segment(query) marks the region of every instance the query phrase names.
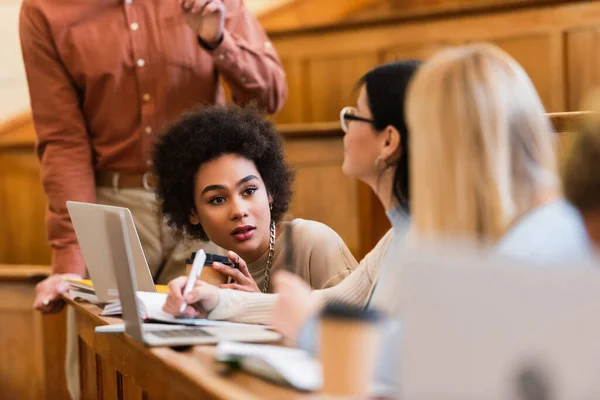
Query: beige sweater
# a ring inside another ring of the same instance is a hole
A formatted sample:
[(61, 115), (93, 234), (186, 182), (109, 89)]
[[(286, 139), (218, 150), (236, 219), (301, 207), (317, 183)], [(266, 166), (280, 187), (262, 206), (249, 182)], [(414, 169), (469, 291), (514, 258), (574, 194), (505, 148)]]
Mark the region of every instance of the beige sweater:
[[(284, 267), (287, 249), (285, 244), (287, 240), (286, 236), (288, 232), (286, 225), (290, 224), (292, 239), (292, 257), (295, 268), (294, 272), (304, 279), (314, 289), (322, 289), (337, 285), (354, 271), (358, 264), (344, 242), (335, 231), (326, 225), (315, 221), (300, 219), (299, 218), (281, 223), (283, 229), (275, 243), (273, 263), (271, 270), (270, 277), (277, 271)], [(257, 260), (248, 264), (248, 268), (253, 278), (262, 291), (265, 278), (266, 266), (268, 251)], [(270, 279), (268, 293), (273, 292), (272, 279)]]
[[(393, 233), (391, 229), (378, 243), (373, 250), (366, 255), (352, 274), (336, 286), (326, 289), (313, 291), (313, 295), (322, 303), (334, 301), (341, 301), (359, 306), (366, 306), (377, 280), (383, 259), (393, 238)], [(219, 303), (208, 317), (217, 320), (228, 320), (237, 322), (261, 324), (268, 324), (273, 309), (277, 298), (277, 294), (250, 293), (226, 289), (219, 289)], [(294, 260), (295, 265), (310, 258), (311, 249), (301, 241), (295, 249)]]

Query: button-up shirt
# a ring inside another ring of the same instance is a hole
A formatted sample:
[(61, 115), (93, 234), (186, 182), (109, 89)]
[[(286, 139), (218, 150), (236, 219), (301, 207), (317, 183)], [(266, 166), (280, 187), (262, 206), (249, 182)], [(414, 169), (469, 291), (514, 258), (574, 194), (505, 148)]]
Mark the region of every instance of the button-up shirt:
[(66, 200), (95, 202), (95, 171), (115, 171), (125, 173), (144, 173), (151, 165), (151, 152), (156, 133), (165, 122), (178, 117), (183, 111), (196, 105), (221, 103), (225, 100), (219, 81), (221, 77), (225, 80), (235, 102), (243, 104), (253, 101), (272, 114), (279, 109), (287, 96), (285, 76), (278, 56), (256, 19), (240, 0), (225, 0), (226, 12), (225, 29), (221, 43), (212, 51), (200, 46), (196, 34), (186, 23), (178, 0), (24, 0), (20, 16), (20, 36), (30, 93), (43, 184), (48, 197), (47, 229), (50, 243), (54, 249), (54, 272), (84, 272), (84, 264), (66, 208)]

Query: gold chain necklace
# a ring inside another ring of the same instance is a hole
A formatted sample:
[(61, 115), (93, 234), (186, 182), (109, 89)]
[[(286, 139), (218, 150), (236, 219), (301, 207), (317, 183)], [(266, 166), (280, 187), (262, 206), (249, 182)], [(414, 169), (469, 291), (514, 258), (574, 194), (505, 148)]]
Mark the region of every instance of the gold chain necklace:
[(270, 273), (272, 266), (274, 256), (275, 244), (276, 230), (276, 226), (273, 220), (271, 224), (270, 235), (270, 242), (266, 265), (265, 275), (262, 292), (267, 293), (269, 285)]

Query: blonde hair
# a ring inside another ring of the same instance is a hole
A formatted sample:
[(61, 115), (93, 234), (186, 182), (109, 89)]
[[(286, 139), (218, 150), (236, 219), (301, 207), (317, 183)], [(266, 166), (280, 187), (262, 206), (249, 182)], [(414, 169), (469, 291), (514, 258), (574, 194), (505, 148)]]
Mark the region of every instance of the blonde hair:
[(542, 192), (556, 184), (556, 163), (553, 132), (543, 106), (528, 76), (516, 61), (503, 51), (493, 46), (480, 44), (461, 47), (442, 51), (429, 60), (417, 73), (408, 91), (407, 117), (411, 140), (411, 204), (414, 227), (419, 237), (449, 238), (454, 237), (487, 241), (499, 239), (517, 218), (532, 208)]

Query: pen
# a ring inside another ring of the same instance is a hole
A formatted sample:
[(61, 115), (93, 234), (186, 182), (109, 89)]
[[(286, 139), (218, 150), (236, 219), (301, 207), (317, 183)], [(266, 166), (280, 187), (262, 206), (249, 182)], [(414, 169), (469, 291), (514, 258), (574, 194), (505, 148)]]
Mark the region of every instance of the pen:
[[(204, 250), (199, 250), (196, 254), (183, 292), (183, 297), (185, 297), (193, 288), (197, 278), (199, 277), (201, 273), (206, 259), (206, 255)], [(188, 304), (184, 302), (180, 309), (180, 313), (183, 313)]]

